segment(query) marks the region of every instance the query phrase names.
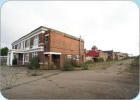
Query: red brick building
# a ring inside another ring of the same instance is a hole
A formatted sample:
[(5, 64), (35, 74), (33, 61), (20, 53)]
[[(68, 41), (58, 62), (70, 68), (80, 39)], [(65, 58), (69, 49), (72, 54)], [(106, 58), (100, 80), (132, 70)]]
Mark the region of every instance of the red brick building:
[(75, 59), (75, 60), (79, 61), (84, 62), (84, 40), (62, 32), (49, 28), (41, 26), (41, 27), (38, 28), (34, 30), (28, 34), (24, 36), (12, 43), (12, 50), (9, 50), (8, 55), (7, 65), (12, 65), (12, 61), (15, 56), (18, 60), (18, 64), (22, 65), (29, 64), (29, 60), (36, 56), (39, 58), (40, 62), (40, 67), (41, 69), (45, 69), (48, 68), (49, 65), (53, 63), (57, 65), (57, 67), (63, 67), (63, 65), (64, 59), (69, 58)]
[(93, 50), (88, 51), (85, 55), (86, 59), (85, 57), (86, 61), (90, 60), (94, 61), (98, 58), (102, 58), (105, 62), (108, 58), (108, 54), (103, 52), (104, 51), (98, 50), (95, 48), (91, 49)]

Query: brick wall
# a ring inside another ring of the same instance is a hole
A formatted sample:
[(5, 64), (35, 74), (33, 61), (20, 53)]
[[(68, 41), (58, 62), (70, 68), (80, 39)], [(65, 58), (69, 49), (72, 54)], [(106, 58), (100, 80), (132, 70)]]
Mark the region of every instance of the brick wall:
[(99, 56), (101, 59), (102, 57), (105, 62), (108, 58), (108, 54), (101, 51), (99, 52)]
[[(64, 54), (79, 55), (80, 50), (79, 46), (80, 48), (79, 43), (81, 43), (77, 40), (71, 39), (67, 37), (63, 37), (65, 36), (58, 34), (53, 33), (55, 32), (50, 32), (50, 51), (53, 52), (60, 52)], [(84, 41), (82, 41), (81, 44), (81, 54), (84, 55)]]
[(44, 61), (44, 53), (43, 55), (44, 52), (43, 51), (39, 51), (38, 53), (38, 57), (41, 63), (45, 62)]

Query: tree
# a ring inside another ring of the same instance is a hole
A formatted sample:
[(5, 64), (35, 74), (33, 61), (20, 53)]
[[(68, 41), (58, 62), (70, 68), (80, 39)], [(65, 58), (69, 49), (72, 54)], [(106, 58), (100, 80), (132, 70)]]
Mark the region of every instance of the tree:
[(1, 56), (7, 56), (8, 52), (9, 49), (7, 47), (3, 47), (5, 48), (0, 49), (1, 53)]
[(98, 49), (97, 46), (93, 45), (92, 48), (93, 49)]

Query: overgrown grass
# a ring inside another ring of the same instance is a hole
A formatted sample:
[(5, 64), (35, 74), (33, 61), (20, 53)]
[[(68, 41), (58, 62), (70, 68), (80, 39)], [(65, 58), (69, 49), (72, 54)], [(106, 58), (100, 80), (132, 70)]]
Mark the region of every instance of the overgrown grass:
[(131, 65), (128, 70), (131, 74), (132, 73), (138, 74), (139, 72), (139, 56), (138, 56), (135, 58), (134, 59), (131, 64)]
[(30, 61), (30, 65), (28, 65), (29, 70), (30, 69), (34, 69), (33, 70), (39, 69), (40, 65), (39, 66), (39, 61), (38, 57), (33, 57)]
[(82, 66), (82, 70), (88, 70), (88, 64), (82, 64), (81, 68)]
[(92, 70), (105, 69), (106, 69), (112, 65), (113, 63), (114, 65), (114, 61), (108, 61), (106, 62), (96, 62), (88, 64), (88, 68)]
[(71, 59), (65, 59), (64, 62), (64, 66), (62, 70), (65, 71), (70, 71), (74, 70), (74, 67), (72, 63)]

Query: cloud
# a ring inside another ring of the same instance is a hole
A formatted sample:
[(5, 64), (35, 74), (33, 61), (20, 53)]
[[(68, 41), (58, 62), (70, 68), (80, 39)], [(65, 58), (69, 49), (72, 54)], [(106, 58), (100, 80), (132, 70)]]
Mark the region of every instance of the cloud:
[(133, 54), (139, 54), (139, 50), (137, 45), (135, 44), (140, 42), (139, 41), (139, 10), (135, 4), (133, 2), (129, 1), (19, 1), (21, 2), (15, 1), (11, 1), (13, 2), (7, 2), (2, 8), (1, 12), (2, 16), (1, 15), (2, 23), (1, 21), (2, 29), (2, 41), (7, 44), (11, 43), (15, 40), (28, 33), (34, 29), (38, 27), (43, 25), (44, 26), (56, 29), (61, 31), (78, 37), (81, 35), (82, 37), (85, 41), (85, 47), (86, 49), (90, 49), (93, 45), (97, 45), (97, 47), (103, 50), (114, 49), (112, 50), (126, 52)]

